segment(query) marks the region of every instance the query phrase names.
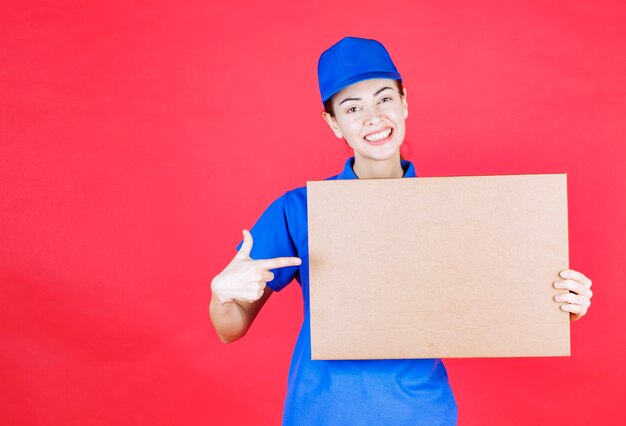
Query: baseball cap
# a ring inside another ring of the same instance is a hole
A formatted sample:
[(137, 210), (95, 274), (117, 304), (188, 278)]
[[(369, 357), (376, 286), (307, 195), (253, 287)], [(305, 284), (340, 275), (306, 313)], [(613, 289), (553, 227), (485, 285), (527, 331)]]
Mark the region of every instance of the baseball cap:
[(385, 47), (377, 40), (354, 37), (344, 37), (321, 54), (318, 63), (318, 80), (322, 101), (323, 103), (345, 87), (363, 80), (379, 78), (387, 78), (397, 80), (402, 78)]

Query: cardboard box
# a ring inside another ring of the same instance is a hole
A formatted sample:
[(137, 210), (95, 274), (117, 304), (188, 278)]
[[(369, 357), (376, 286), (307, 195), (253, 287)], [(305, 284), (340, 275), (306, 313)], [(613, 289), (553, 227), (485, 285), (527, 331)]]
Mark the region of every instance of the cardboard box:
[(307, 181), (309, 241), (312, 359), (371, 359), (481, 357), (570, 356), (569, 313), (562, 311), (552, 297), (566, 291), (554, 289), (553, 284), (561, 270), (568, 268), (567, 186), (566, 174)]

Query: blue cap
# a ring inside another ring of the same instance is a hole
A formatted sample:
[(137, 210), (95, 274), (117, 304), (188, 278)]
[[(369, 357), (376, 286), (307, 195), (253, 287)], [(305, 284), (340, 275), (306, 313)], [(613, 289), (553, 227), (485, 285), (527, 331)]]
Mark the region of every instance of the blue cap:
[(383, 45), (376, 40), (352, 37), (345, 37), (323, 52), (318, 61), (318, 80), (323, 103), (344, 88), (360, 81), (378, 78), (385, 78), (397, 80), (402, 78), (400, 74), (393, 63), (389, 54)]

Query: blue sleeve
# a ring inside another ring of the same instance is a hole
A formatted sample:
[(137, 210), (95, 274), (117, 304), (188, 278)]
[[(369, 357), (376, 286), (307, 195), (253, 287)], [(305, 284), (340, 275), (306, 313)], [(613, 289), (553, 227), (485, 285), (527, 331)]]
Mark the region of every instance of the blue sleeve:
[[(295, 246), (289, 232), (287, 219), (287, 215), (285, 209), (285, 199), (286, 193), (273, 202), (264, 212), (254, 225), (250, 231), (253, 238), (253, 246), (250, 255), (251, 259), (266, 259), (278, 257), (293, 256), (298, 256)], [(274, 291), (279, 291), (292, 281), (298, 270), (298, 266), (291, 266), (271, 270), (275, 275), (274, 279), (266, 284)], [(243, 238), (236, 247), (237, 252), (240, 249), (243, 243)]]

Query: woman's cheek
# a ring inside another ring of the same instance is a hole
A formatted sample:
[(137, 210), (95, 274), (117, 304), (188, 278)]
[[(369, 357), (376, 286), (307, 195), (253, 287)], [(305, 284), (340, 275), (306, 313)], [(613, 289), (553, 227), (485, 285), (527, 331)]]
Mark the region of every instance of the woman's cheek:
[(350, 136), (353, 141), (360, 141), (360, 130), (361, 130), (359, 126), (353, 124), (353, 125), (350, 126), (349, 131)]

